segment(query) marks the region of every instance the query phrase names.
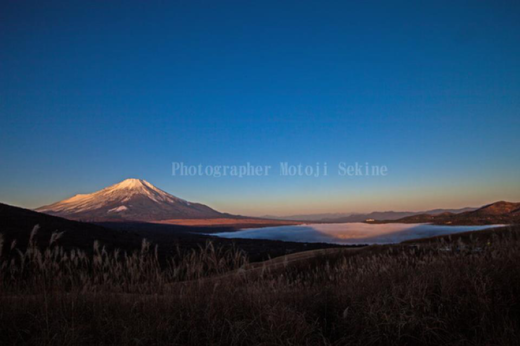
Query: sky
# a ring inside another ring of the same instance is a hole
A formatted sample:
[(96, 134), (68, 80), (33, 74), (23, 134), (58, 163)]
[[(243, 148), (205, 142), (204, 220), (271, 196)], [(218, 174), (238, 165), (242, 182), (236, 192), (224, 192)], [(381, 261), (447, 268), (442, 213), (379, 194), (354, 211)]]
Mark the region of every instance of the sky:
[[(141, 178), (178, 197), (207, 204), (221, 211), (249, 215), (282, 215), (333, 212), (366, 212), (376, 210), (419, 210), (478, 206), (500, 200), (520, 201), (520, 3), (513, 1), (186, 1), (0, 1), (0, 202), (33, 209), (80, 193), (90, 193), (128, 178)], [(272, 165), (271, 175), (254, 177), (172, 176), (172, 162), (190, 165)], [(279, 162), (307, 165), (328, 164), (328, 177), (280, 176)], [(339, 176), (338, 165), (357, 163), (388, 167), (386, 176)]]

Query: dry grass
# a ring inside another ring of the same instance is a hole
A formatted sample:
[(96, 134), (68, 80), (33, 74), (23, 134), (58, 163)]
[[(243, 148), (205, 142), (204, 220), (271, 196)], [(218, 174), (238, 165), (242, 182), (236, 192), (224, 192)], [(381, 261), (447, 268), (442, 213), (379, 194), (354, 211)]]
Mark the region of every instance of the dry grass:
[(4, 244), (0, 260), (0, 339), (2, 344), (75, 345), (87, 344), (160, 345), (346, 345), (515, 345), (520, 335), (520, 251), (520, 231), (512, 228), (488, 239), (448, 242), (441, 240), (431, 244), (370, 247), (362, 251), (342, 251), (301, 261), (282, 261), (282, 266), (248, 270), (247, 259), (240, 251), (232, 249), (215, 249), (210, 243), (196, 251), (179, 253), (165, 265), (159, 264), (155, 248), (144, 240), (141, 251), (130, 254), (106, 251), (95, 244), (93, 256), (77, 251), (66, 252), (58, 245), (61, 234), (55, 234), (49, 247), (42, 250), (36, 245), (36, 229), (26, 250), (18, 251), (16, 245)]

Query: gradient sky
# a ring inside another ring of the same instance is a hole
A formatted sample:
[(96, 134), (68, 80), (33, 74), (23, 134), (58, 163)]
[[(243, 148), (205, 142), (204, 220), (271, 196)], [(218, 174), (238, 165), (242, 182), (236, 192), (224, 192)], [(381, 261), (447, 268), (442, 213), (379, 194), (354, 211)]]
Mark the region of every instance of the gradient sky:
[[(476, 206), (499, 200), (520, 201), (520, 3), (516, 1), (336, 1), (33, 1), (0, 1), (0, 202), (32, 208), (81, 193), (91, 192), (130, 177), (145, 179), (166, 191), (189, 200), (203, 202), (221, 211), (254, 215), (389, 210), (421, 210), (430, 208)], [(272, 176), (251, 178), (172, 177), (171, 162), (238, 165), (248, 163), (277, 166), (280, 161), (307, 164), (328, 162), (330, 176), (321, 178)], [(335, 174), (335, 166), (340, 162), (386, 165), (390, 171), (387, 177), (340, 177)]]

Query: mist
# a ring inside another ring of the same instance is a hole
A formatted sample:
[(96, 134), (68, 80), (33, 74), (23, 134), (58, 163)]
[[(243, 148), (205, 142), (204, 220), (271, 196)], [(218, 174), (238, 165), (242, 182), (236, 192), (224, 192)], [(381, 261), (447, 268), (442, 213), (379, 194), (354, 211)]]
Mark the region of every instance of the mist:
[(501, 225), (469, 226), (449, 226), (425, 224), (401, 224), (397, 223), (387, 224), (345, 223), (338, 224), (313, 224), (293, 226), (282, 226), (241, 230), (236, 232), (226, 232), (213, 234), (213, 235), (225, 238), (258, 239), (313, 243), (328, 243), (348, 245), (365, 244), (387, 244), (398, 243), (403, 241), (464, 232), (471, 231), (477, 231), (500, 226)]

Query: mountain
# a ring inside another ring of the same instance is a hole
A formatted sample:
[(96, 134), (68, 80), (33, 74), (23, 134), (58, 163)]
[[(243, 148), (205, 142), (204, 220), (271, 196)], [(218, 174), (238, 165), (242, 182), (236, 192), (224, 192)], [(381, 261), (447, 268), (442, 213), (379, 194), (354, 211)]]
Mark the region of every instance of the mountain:
[(221, 213), (203, 204), (189, 202), (171, 195), (142, 179), (127, 179), (119, 183), (90, 194), (79, 194), (65, 200), (37, 208), (36, 211), (69, 219), (87, 221), (155, 221), (171, 219), (183, 219), (216, 218), (225, 217), (230, 215)]
[(507, 202), (503, 201), (499, 201), (482, 207), (472, 211), (463, 212), (458, 214), (447, 212), (432, 215), (426, 214), (415, 215), (395, 220), (385, 220), (389, 222), (416, 223), (427, 223), (441, 224), (464, 225), (491, 224), (516, 224), (520, 223), (520, 203)]

